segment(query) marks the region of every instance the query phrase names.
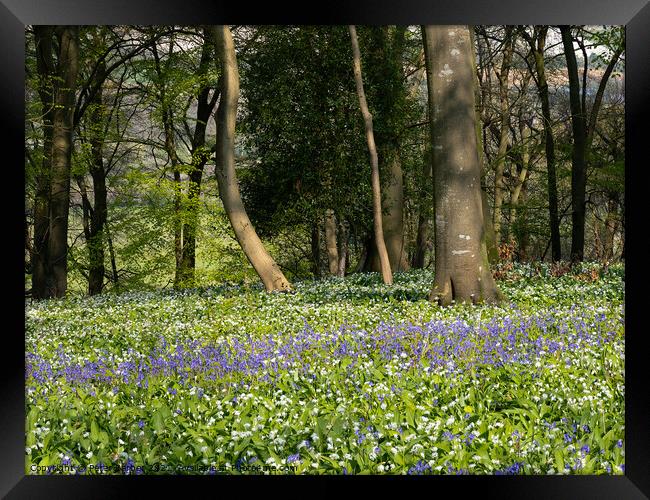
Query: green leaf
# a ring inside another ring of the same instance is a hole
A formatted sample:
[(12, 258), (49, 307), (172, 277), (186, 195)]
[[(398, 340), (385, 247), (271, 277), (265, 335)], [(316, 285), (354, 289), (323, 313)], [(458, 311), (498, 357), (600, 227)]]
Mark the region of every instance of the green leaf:
[(555, 465), (558, 472), (563, 473), (565, 464), (564, 463), (563, 454), (561, 450), (555, 450), (554, 457), (555, 455)]
[(94, 418), (91, 422), (90, 431), (90, 437), (93, 442), (98, 442), (100, 438), (99, 433), (99, 428), (97, 423), (95, 419)]

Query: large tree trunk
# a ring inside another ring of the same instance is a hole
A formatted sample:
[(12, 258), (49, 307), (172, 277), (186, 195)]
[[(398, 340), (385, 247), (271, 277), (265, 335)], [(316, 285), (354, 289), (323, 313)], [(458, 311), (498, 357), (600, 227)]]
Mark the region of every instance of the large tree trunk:
[(547, 31), (548, 27), (542, 27), (536, 34), (536, 40), (528, 38), (534, 55), (538, 90), (542, 107), (544, 136), (547, 170), (550, 227), (551, 235), (552, 261), (561, 261), (561, 246), (559, 224), (557, 183), (556, 176), (555, 153), (548, 88), (545, 71), (544, 52)]
[(499, 249), (497, 243), (497, 234), (495, 231), (487, 196), (487, 190), (483, 183), (484, 179), (481, 180), (481, 200), (483, 216), (483, 223), (486, 247), (489, 265), (496, 265), (499, 261)]
[(329, 271), (331, 275), (337, 275), (338, 269), (338, 259), (339, 261), (336, 232), (336, 223), (334, 211), (328, 208), (325, 215), (325, 233), (328, 262)]
[(55, 70), (52, 55), (52, 44), (53, 28), (49, 26), (34, 26), (36, 49), (37, 70), (39, 75), (38, 90), (40, 98), (43, 121), (43, 153), (41, 165), (36, 177), (36, 189), (34, 203), (34, 214), (33, 249), (31, 257), (32, 267), (32, 298), (37, 299), (47, 298), (47, 287), (49, 218), (50, 182), (52, 159), (52, 123), (54, 111), (54, 83)]
[(499, 140), (495, 171), (495, 200), (493, 216), (493, 225), (495, 236), (495, 241), (497, 248), (501, 241), (501, 224), (502, 216), (501, 212), (504, 196), (504, 172), (506, 161), (510, 122), (510, 109), (508, 96), (509, 82), (509, 72), (516, 39), (511, 26), (506, 26), (503, 54), (503, 58), (500, 72), (498, 76), (499, 84), (500, 120)]
[(387, 210), (385, 216), (383, 216), (383, 228), (386, 247), (392, 272), (408, 270), (408, 263), (406, 257), (404, 237), (404, 218), (403, 175), (400, 158), (398, 152), (394, 150), (390, 163), (390, 172), (386, 184), (384, 200), (384, 206)]
[(580, 85), (576, 59), (570, 26), (561, 26), (560, 30), (566, 58), (569, 81), (569, 92), (573, 138), (572, 159), (572, 188), (571, 192), (572, 206), (572, 230), (571, 261), (575, 262), (584, 260), (585, 203), (586, 177), (585, 158), (586, 136), (586, 123), (580, 97)]
[(476, 135), (475, 82), (472, 61), (473, 47), (468, 26), (424, 26), (423, 34), (427, 63), (427, 77), (429, 92), (430, 123), (432, 139), (435, 217), (435, 279), (429, 300), (446, 305), (452, 301), (491, 302), (497, 301), (500, 297), (490, 270), (486, 247), (480, 184), (480, 169)]
[(370, 155), (371, 169), (371, 176), (373, 200), (373, 223), (375, 238), (375, 242), (380, 260), (382, 276), (384, 283), (389, 284), (393, 282), (392, 272), (384, 238), (383, 229), (381, 198), (381, 192), (378, 163), (377, 151), (375, 145), (372, 118), (367, 105), (363, 84), (361, 69), (361, 57), (355, 27), (350, 24), (349, 29), (352, 43), (354, 72), (358, 96), (361, 110), (364, 120), (366, 132), (366, 138)]
[(290, 291), (290, 284), (274, 260), (265, 248), (257, 234), (246, 212), (242, 201), (235, 171), (234, 156), (235, 127), (239, 92), (239, 77), (234, 44), (230, 30), (226, 25), (211, 27), (214, 43), (221, 65), (222, 84), (220, 100), (217, 111), (216, 174), (220, 196), (236, 237), (243, 251), (262, 281), (267, 291)]
[(47, 296), (64, 297), (67, 290), (67, 254), (68, 216), (69, 210), (73, 120), (76, 84), (78, 69), (78, 28), (73, 26), (59, 28), (58, 38), (59, 46), (58, 69), (59, 86), (56, 92), (53, 120), (52, 149), (52, 169), (50, 198), (49, 243), (48, 252), (50, 273)]

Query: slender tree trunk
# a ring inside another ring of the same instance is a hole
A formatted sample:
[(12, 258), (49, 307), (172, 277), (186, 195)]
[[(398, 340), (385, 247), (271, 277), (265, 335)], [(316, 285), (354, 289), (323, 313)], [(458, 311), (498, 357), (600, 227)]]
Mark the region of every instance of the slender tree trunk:
[(572, 158), (572, 188), (571, 192), (572, 204), (572, 233), (571, 262), (583, 261), (584, 257), (585, 209), (586, 174), (585, 156), (586, 140), (586, 124), (584, 110), (581, 104), (580, 93), (580, 84), (575, 53), (573, 46), (573, 41), (570, 26), (561, 26), (560, 30), (566, 58), (569, 81), (569, 91), (573, 139)]
[(41, 164), (36, 176), (36, 190), (34, 204), (34, 221), (32, 261), (32, 298), (37, 299), (43, 299), (47, 297), (48, 242), (49, 236), (49, 218), (50, 182), (52, 159), (52, 123), (54, 112), (54, 82), (55, 70), (52, 55), (52, 44), (53, 28), (49, 26), (34, 26), (36, 49), (37, 70), (39, 77), (38, 90), (41, 102), (41, 107), (43, 119), (43, 155)]
[(387, 284), (392, 284), (393, 280), (391, 268), (383, 233), (381, 194), (377, 152), (374, 140), (372, 117), (370, 113), (366, 102), (361, 71), (361, 59), (355, 26), (351, 25), (349, 27), (352, 43), (354, 70), (355, 78), (361, 111), (364, 119), (372, 172), (371, 176), (373, 197), (373, 217), (375, 238), (375, 242), (379, 255), (383, 280)]
[(493, 216), (495, 239), (496, 246), (500, 245), (501, 237), (501, 224), (502, 216), (501, 212), (504, 196), (504, 171), (505, 167), (509, 133), (510, 121), (510, 109), (508, 95), (510, 66), (512, 62), (512, 57), (516, 40), (511, 26), (506, 26), (503, 54), (503, 58), (500, 72), (498, 76), (499, 84), (500, 118), (500, 123), (499, 140), (495, 172), (495, 203)]
[(423, 34), (427, 64), (433, 159), (435, 218), (435, 279), (429, 299), (441, 305), (447, 305), (452, 301), (493, 302), (501, 298), (492, 276), (487, 254), (480, 184), (480, 170), (476, 131), (475, 88), (475, 78), (472, 61), (473, 47), (468, 26), (424, 26)]
[(311, 239), (312, 268), (312, 272), (315, 278), (321, 278), (320, 265), (320, 230), (319, 225), (317, 220), (312, 224)]
[(104, 130), (104, 122), (103, 83), (105, 79), (105, 62), (100, 62), (97, 66), (97, 76), (99, 88), (93, 99), (91, 118), (91, 152), (92, 160), (90, 171), (93, 182), (94, 206), (92, 213), (90, 232), (90, 237), (87, 241), (89, 253), (89, 268), (88, 291), (89, 295), (100, 294), (103, 288), (105, 271), (104, 258), (104, 228), (107, 218), (107, 202), (106, 173), (103, 158)]
[(111, 270), (112, 272), (111, 279), (117, 291), (119, 287), (119, 276), (116, 261), (116, 257), (114, 249), (113, 242), (109, 229), (108, 222), (105, 226), (105, 231), (109, 252), (109, 256), (111, 264)]
[[(201, 187), (203, 171), (209, 155), (205, 145), (207, 123), (216, 101), (216, 95), (209, 101), (210, 86), (206, 84), (199, 91), (197, 97), (197, 119), (192, 140), (192, 167), (188, 177), (187, 200), (188, 204), (186, 220), (181, 231), (183, 237), (181, 255), (180, 272), (182, 281), (192, 287), (195, 283), (196, 253), (196, 239), (198, 230)], [(201, 59), (199, 67), (199, 75), (206, 75), (209, 69), (211, 53), (208, 33), (204, 30), (205, 41), (202, 48)]]
[(509, 241), (513, 243), (515, 231), (511, 228), (514, 228), (518, 217), (520, 198), (523, 203), (523, 191), (525, 183), (527, 179), (528, 169), (530, 158), (528, 147), (528, 141), (530, 133), (528, 127), (520, 120), (519, 126), (522, 140), (521, 147), (521, 163), (517, 166), (518, 172), (517, 181), (510, 200), (510, 220)]
[(331, 275), (337, 275), (338, 269), (338, 262), (339, 258), (337, 245), (336, 228), (336, 223), (334, 211), (330, 209), (327, 209), (325, 217), (325, 228), (326, 246), (327, 250), (329, 271)]
[(604, 249), (603, 256), (606, 261), (611, 262), (614, 257), (614, 241), (616, 232), (618, 227), (617, 214), (618, 198), (616, 193), (611, 192), (608, 197), (607, 206), (607, 215), (605, 221)]
[(559, 225), (558, 204), (554, 140), (552, 126), (548, 88), (545, 71), (544, 52), (547, 31), (548, 27), (543, 27), (536, 35), (536, 40), (530, 39), (531, 47), (534, 55), (538, 90), (542, 107), (545, 151), (546, 155), (549, 208), (549, 214), (551, 237), (552, 261), (559, 261), (562, 257)]
[(82, 175), (78, 175), (75, 177), (78, 185), (82, 200), (82, 223), (83, 231), (86, 242), (90, 241), (91, 237), (91, 229), (92, 207), (87, 194), (87, 189), (84, 176)]
[(621, 251), (620, 260), (623, 261), (625, 260), (625, 203), (622, 203), (621, 227), (621, 245), (622, 247)]
[(521, 188), (519, 200), (519, 212), (517, 216), (517, 222), (519, 226), (518, 253), (518, 259), (525, 262), (528, 258), (528, 249), (530, 234), (527, 209), (526, 205), (528, 178), (525, 178)]
[(609, 62), (601, 79), (588, 121), (585, 105), (586, 90), (584, 86), (586, 82), (587, 61), (585, 61), (585, 73), (583, 77), (582, 100), (580, 98), (580, 84), (571, 30), (571, 26), (560, 26), (561, 35), (566, 58), (569, 80), (571, 116), (573, 138), (572, 159), (572, 231), (571, 262), (582, 261), (584, 257), (586, 204), (586, 165), (597, 121), (599, 111), (607, 82), (623, 50), (622, 46), (617, 48)]
[(220, 100), (217, 110), (216, 174), (220, 196), (240, 246), (262, 281), (267, 291), (290, 291), (290, 284), (259, 238), (244, 208), (237, 180), (234, 161), (234, 147), (237, 106), (239, 95), (239, 77), (234, 44), (230, 30), (226, 25), (210, 27), (217, 54), (221, 62), (222, 85)]
[[(384, 239), (392, 272), (408, 270), (404, 237), (404, 213), (403, 174), (400, 155), (400, 132), (398, 126), (403, 112), (401, 106), (407, 91), (404, 84), (402, 57), (406, 30), (404, 26), (380, 27), (373, 29), (374, 43), (377, 49), (371, 62), (373, 72), (369, 75), (371, 80), (376, 80), (382, 91), (376, 96), (376, 122), (384, 132), (375, 137), (380, 145), (378, 154), (379, 170), (387, 173), (382, 188), (383, 225)], [(376, 252), (377, 271), (381, 271), (381, 263)]]
[[(183, 256), (183, 232), (182, 209), (182, 194), (181, 173), (179, 167), (181, 163), (176, 150), (173, 110), (170, 106), (167, 94), (165, 75), (162, 69), (156, 43), (152, 47), (158, 82), (158, 97), (160, 102), (165, 142), (165, 150), (170, 161), (174, 184), (173, 207), (174, 247), (175, 265), (174, 288), (179, 288), (186, 285), (182, 268)], [(172, 56), (173, 44), (170, 40), (168, 56)]]
[[(624, 46), (620, 46), (615, 49), (611, 58), (603, 74), (596, 93), (589, 117), (589, 122), (587, 126), (586, 136), (585, 155), (587, 158), (590, 151), (596, 127), (597, 120), (607, 83), (618, 61), (624, 50)], [(586, 109), (584, 111), (586, 114)]]
[(175, 266), (174, 288), (176, 289), (187, 286), (183, 279), (182, 260), (183, 262), (183, 240), (182, 201), (182, 192), (181, 175), (177, 164), (172, 164), (174, 184), (174, 196), (173, 200), (174, 216), (173, 224), (174, 230), (174, 244)]
[(48, 285), (48, 296), (60, 298), (65, 296), (67, 289), (67, 255), (68, 215), (69, 211), (73, 121), (76, 84), (78, 69), (78, 28), (74, 26), (59, 27), (58, 39), (59, 43), (58, 74), (60, 82), (56, 92), (53, 120), (52, 149), (52, 169), (50, 199), (49, 238), (48, 242), (49, 266), (51, 273)]

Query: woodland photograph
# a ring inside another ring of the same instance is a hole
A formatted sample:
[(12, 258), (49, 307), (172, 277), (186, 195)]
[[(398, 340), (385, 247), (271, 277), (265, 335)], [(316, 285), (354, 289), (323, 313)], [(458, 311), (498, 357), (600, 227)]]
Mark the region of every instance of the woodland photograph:
[(25, 29), (25, 475), (307, 474), (312, 475), (623, 475), (625, 469), (625, 27), (613, 25), (297, 25), (28, 25)]

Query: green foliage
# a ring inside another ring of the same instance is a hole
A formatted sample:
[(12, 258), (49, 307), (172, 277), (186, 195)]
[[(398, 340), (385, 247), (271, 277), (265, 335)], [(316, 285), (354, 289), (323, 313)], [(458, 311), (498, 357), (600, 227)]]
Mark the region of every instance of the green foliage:
[[(296, 465), (295, 473), (413, 473), (419, 468), (431, 473), (492, 474), (507, 470), (533, 474), (586, 474), (621, 473), (624, 460), (624, 395), (623, 266), (610, 266), (596, 282), (575, 279), (594, 265), (553, 279), (549, 267), (516, 266), (507, 280), (499, 283), (509, 301), (501, 306), (456, 305), (441, 309), (425, 300), (433, 278), (429, 271), (396, 272), (394, 287), (383, 286), (377, 273), (295, 283), (295, 294), (267, 294), (258, 285), (210, 287), (188, 291), (142, 292), (43, 302), (26, 307), (28, 365), (26, 423), (26, 472), (33, 474), (32, 465), (59, 465), (63, 462), (85, 467), (101, 462), (120, 474), (129, 463), (148, 473), (192, 473), (187, 467), (226, 466), (229, 473), (237, 473), (236, 464)], [(221, 373), (197, 368), (190, 362), (167, 373), (136, 375), (138, 363), (162, 362), (178, 364), (181, 359), (207, 359), (215, 353), (240, 352), (233, 362), (247, 360), (251, 348), (279, 368), (269, 379), (254, 371)], [(427, 351), (446, 345), (449, 364), (427, 364)], [(96, 366), (107, 381), (87, 380), (77, 375)], [(522, 346), (534, 349), (527, 360), (508, 361), (509, 356), (522, 355)], [(426, 332), (445, 324), (445, 335), (438, 340)], [(384, 355), (398, 344), (407, 350), (386, 359)], [(476, 349), (493, 334), (501, 343)], [(480, 356), (493, 356), (504, 362), (488, 362)], [(263, 346), (272, 338), (275, 350)], [(369, 345), (383, 337), (374, 349)]]
[(369, 168), (353, 75), (349, 36), (345, 27), (258, 27), (258, 43), (241, 62), (241, 88), (245, 112), (242, 124), (246, 152), (255, 161), (240, 176), (244, 201), (257, 230), (263, 234), (270, 234), (290, 225), (312, 221), (327, 208), (334, 208), (343, 218), (367, 220), (370, 206)]

